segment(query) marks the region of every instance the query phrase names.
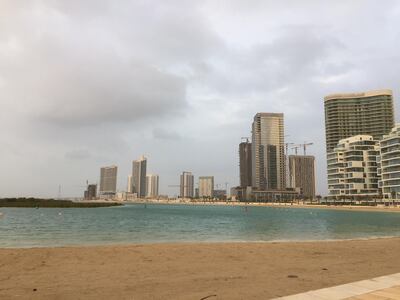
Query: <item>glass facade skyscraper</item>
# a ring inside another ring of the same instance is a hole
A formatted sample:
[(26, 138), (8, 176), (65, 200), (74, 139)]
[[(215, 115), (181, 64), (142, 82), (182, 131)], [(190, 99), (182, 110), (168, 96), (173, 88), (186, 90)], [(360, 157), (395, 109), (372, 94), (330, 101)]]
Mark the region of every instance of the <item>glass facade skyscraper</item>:
[(252, 187), (258, 190), (283, 190), (286, 186), (286, 177), (284, 142), (284, 115), (281, 113), (256, 113), (252, 126)]

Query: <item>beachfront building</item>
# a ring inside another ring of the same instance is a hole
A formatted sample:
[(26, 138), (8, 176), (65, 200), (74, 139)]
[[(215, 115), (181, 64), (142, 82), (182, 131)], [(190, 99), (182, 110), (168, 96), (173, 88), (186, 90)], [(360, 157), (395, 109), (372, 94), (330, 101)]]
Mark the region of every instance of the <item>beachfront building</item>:
[(227, 190), (221, 189), (215, 189), (214, 192), (214, 196), (213, 194), (214, 198), (215, 198), (219, 200), (226, 200), (227, 196)]
[(146, 196), (150, 198), (157, 198), (159, 194), (159, 176), (154, 174), (150, 174), (146, 176), (146, 188), (147, 194)]
[(201, 176), (200, 175), (199, 180), (198, 197), (201, 198), (213, 198), (214, 194), (214, 176)]
[(252, 153), (251, 149), (252, 145), (246, 137), (246, 140), (240, 143), (239, 146), (239, 157), (240, 179), (240, 186), (243, 187), (251, 186), (252, 184)]
[(191, 172), (184, 171), (180, 177), (180, 197), (183, 198), (193, 198), (194, 194), (194, 177)]
[(252, 161), (252, 187), (257, 190), (282, 190), (286, 188), (285, 171), (284, 133), (284, 115), (281, 113), (256, 113), (252, 126), (252, 143), (251, 147)]
[(289, 155), (288, 161), (289, 163), (289, 184), (290, 188), (296, 189), (300, 189), (300, 196), (306, 199), (315, 199), (315, 157), (307, 155)]
[(115, 195), (117, 187), (117, 177), (118, 167), (116, 166), (108, 166), (106, 167), (102, 167), (100, 170), (100, 183), (99, 192), (101, 196), (109, 196), (111, 197)]
[(352, 202), (354, 200), (366, 201), (371, 200), (375, 200), (380, 197), (378, 183), (377, 158), (379, 154), (379, 144), (371, 135), (357, 135), (349, 138), (340, 140), (337, 146), (328, 155), (328, 179), (329, 199)]
[(132, 164), (132, 193), (137, 193), (137, 197), (142, 198), (146, 197), (146, 175), (147, 159), (143, 156), (141, 156), (138, 160), (134, 160)]
[(400, 124), (397, 124), (391, 131), (389, 134), (384, 136), (380, 143), (380, 154), (378, 166), (378, 172), (380, 176), (379, 185), (382, 191), (383, 202), (391, 201), (399, 202), (400, 196)]
[(334, 94), (324, 97), (325, 115), (326, 145), (327, 153), (332, 152), (340, 140), (357, 135), (368, 135), (372, 136), (374, 140), (380, 140), (384, 135), (388, 134), (394, 125), (393, 99), (391, 90), (379, 90), (357, 93)]

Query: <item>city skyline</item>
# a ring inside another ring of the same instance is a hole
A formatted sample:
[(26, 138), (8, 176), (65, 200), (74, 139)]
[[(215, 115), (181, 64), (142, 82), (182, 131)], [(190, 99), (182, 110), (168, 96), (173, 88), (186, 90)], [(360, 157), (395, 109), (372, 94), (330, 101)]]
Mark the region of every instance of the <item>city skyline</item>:
[[(400, 3), (387, 1), (384, 10), (380, 1), (322, 3), (313, 1), (295, 2), (291, 1), (246, 3), (241, 1), (188, 3), (149, 1), (142, 5), (128, 1), (116, 6), (111, 1), (101, 0), (101, 5), (33, 1), (19, 5), (14, 1), (6, 1), (0, 14), (8, 25), (0, 28), (0, 90), (2, 97), (1, 124), (0, 129), (2, 137), (0, 163), (8, 172), (0, 178), (2, 196), (30, 196), (57, 197), (60, 185), (62, 196), (80, 197), (86, 181), (98, 181), (98, 167), (114, 164), (119, 166), (118, 190), (126, 190), (126, 178), (131, 172), (131, 160), (144, 152), (160, 176), (160, 194), (177, 195), (177, 190), (168, 186), (179, 184), (178, 177), (182, 170), (190, 169), (195, 174), (213, 174), (217, 183), (229, 182), (229, 187), (239, 185), (237, 147), (241, 137), (250, 135), (249, 122), (257, 112), (277, 112), (285, 114), (285, 141), (295, 143), (314, 142), (308, 153), (316, 157), (317, 194), (327, 195), (327, 184), (324, 123), (324, 97), (334, 93), (352, 93), (380, 89), (393, 89), (395, 119), (400, 120), (398, 109), (400, 62), (398, 30)], [(157, 23), (152, 17), (156, 6)], [(212, 146), (213, 156), (208, 155)]]

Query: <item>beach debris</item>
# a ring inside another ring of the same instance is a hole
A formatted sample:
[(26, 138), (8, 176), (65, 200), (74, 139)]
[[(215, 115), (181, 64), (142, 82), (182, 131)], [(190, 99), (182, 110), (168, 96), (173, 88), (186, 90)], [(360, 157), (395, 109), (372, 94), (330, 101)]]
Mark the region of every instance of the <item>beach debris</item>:
[(209, 295), (200, 299), (201, 300), (209, 299), (209, 298), (213, 297), (217, 297), (217, 295), (215, 294), (211, 294), (213, 295)]
[(296, 275), (289, 275), (286, 277), (291, 278), (298, 278), (298, 276)]
[(33, 290), (34, 292), (38, 290), (36, 289), (35, 287)]
[(324, 270), (325, 271), (329, 269), (325, 268), (322, 268), (322, 270)]

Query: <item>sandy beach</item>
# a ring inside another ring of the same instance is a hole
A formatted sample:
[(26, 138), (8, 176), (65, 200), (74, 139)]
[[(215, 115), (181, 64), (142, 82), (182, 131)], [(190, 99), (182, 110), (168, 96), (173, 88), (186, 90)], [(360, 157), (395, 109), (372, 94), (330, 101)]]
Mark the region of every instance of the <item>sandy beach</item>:
[(400, 237), (380, 239), (324, 242), (274, 243), (214, 243), (192, 244), (158, 244), (140, 245), (15, 249), (0, 249), (0, 299), (267, 299), (389, 274), (400, 272)]

